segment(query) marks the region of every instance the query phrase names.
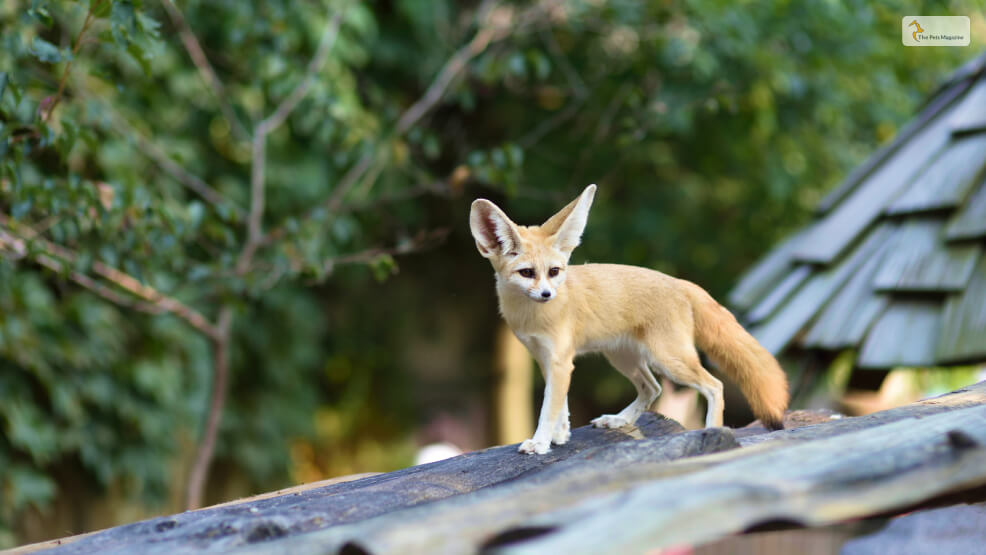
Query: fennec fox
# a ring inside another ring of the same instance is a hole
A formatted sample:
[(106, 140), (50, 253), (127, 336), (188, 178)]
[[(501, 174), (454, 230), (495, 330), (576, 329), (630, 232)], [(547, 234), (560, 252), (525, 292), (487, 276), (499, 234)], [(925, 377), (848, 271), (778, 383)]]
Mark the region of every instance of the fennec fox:
[(705, 426), (721, 426), (723, 410), (722, 383), (701, 366), (696, 344), (741, 388), (757, 417), (770, 429), (780, 429), (788, 400), (787, 378), (774, 357), (740, 326), (732, 314), (697, 285), (650, 269), (623, 265), (603, 264), (567, 265), (573, 249), (579, 245), (596, 188), (590, 184), (580, 196), (539, 226), (518, 226), (489, 200), (477, 199), (471, 206), (470, 226), (479, 251), (494, 267), (500, 312), (511, 329), (538, 362), (547, 384), (535, 435), (519, 445), (519, 452), (545, 454), (551, 443), (565, 444), (570, 436), (567, 396), (575, 355), (598, 351), (636, 386), (637, 398), (617, 415), (603, 415), (591, 421), (595, 427), (614, 428), (634, 423), (662, 392), (655, 374), (665, 375), (673, 382), (697, 389), (708, 402)]

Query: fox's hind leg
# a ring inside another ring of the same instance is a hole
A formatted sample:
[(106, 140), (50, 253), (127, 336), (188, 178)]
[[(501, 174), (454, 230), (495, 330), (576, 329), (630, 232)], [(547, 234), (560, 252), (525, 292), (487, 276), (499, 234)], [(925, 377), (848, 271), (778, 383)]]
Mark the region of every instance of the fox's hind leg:
[(616, 415), (603, 415), (591, 421), (594, 426), (600, 428), (618, 428), (630, 424), (634, 424), (641, 414), (650, 408), (661, 392), (661, 387), (647, 367), (646, 359), (642, 358), (639, 353), (631, 351), (612, 351), (605, 354), (610, 363), (633, 383), (637, 391), (637, 398)]
[(724, 405), (723, 398), (723, 384), (706, 370), (701, 364), (697, 351), (689, 338), (674, 338), (662, 337), (651, 339), (648, 343), (652, 359), (651, 363), (675, 383), (695, 389), (707, 400), (707, 408), (705, 427), (722, 426)]

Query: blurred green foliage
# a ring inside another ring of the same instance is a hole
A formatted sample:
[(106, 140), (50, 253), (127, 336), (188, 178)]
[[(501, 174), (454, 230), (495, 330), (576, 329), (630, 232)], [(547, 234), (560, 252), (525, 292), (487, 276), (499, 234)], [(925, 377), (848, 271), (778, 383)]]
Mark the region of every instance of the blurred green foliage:
[[(430, 318), (428, 303), (452, 293), (463, 327), (484, 332), (495, 317), (488, 267), (473, 251), (464, 223), (469, 199), (491, 195), (520, 223), (538, 223), (591, 181), (601, 186), (579, 259), (646, 265), (695, 280), (720, 297), (744, 268), (778, 238), (805, 220), (821, 195), (895, 132), (952, 69), (978, 52), (973, 48), (903, 48), (899, 35), (901, 16), (911, 13), (970, 15), (981, 30), (986, 4), (979, 0), (944, 2), (646, 2), (615, 0), (496, 4), (514, 31), (479, 52), (434, 111), (403, 135), (392, 133), (398, 116), (422, 95), (442, 66), (476, 33), (475, 5), (447, 0), (288, 2), (189, 1), (178, 5), (225, 85), (226, 100), (247, 129), (266, 115), (296, 86), (332, 14), (344, 11), (338, 39), (300, 107), (267, 140), (265, 227), (285, 230), (280, 240), (258, 251), (255, 270), (239, 276), (233, 269), (243, 243), (250, 200), (250, 143), (228, 119), (187, 54), (175, 28), (158, 3), (120, 0), (59, 2), (15, 1), (0, 6), (0, 214), (33, 227), (47, 240), (79, 253), (71, 270), (86, 274), (97, 261), (119, 269), (213, 317), (220, 304), (236, 306), (230, 397), (220, 434), (219, 459), (245, 473), (257, 489), (281, 485), (300, 455), (288, 453), (298, 439), (317, 442), (325, 470), (353, 467), (324, 460), (361, 452), (365, 443), (403, 445), (414, 426), (424, 386), (411, 384), (397, 346)], [(107, 302), (61, 276), (9, 255), (0, 264), (0, 533), (29, 505), (44, 506), (59, 492), (52, 468), (66, 464), (103, 488), (114, 482), (150, 500), (162, 500), (170, 489), (180, 444), (198, 437), (211, 378), (206, 340), (174, 317), (146, 315)], [(326, 260), (375, 246), (413, 243), (419, 229), (453, 228), (450, 243), (382, 289), (377, 283), (395, 272), (390, 256), (368, 257), (368, 269), (342, 272), (330, 286), (320, 285), (336, 268)], [(217, 205), (192, 193), (155, 162), (147, 143), (224, 196)], [(375, 164), (335, 213), (320, 207), (347, 170), (368, 154)], [(461, 372), (479, 376), (461, 387), (482, 389), (490, 334), (472, 342)], [(406, 448), (380, 449), (377, 465), (406, 464)], [(64, 95), (50, 119), (46, 117), (68, 63)], [(91, 32), (72, 52), (92, 7)]]

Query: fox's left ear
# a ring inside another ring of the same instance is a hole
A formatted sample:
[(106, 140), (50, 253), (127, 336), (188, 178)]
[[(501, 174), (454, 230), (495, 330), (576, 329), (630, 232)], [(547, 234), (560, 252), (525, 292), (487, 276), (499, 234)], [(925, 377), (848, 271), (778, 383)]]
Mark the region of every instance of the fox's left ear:
[(588, 213), (594, 198), (596, 185), (592, 184), (585, 189), (580, 196), (544, 223), (541, 227), (553, 235), (554, 246), (564, 252), (570, 252), (580, 244), (581, 237), (587, 222)]

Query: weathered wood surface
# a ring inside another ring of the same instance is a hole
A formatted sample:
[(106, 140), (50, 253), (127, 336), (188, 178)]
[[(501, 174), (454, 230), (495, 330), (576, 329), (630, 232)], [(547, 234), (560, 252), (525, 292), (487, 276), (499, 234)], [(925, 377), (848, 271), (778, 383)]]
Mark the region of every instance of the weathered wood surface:
[(532, 519), (527, 525), (551, 530), (545, 535), (503, 547), (502, 552), (514, 554), (541, 553), (591, 554), (603, 552), (636, 553), (675, 546), (702, 543), (767, 522), (782, 520), (815, 527), (907, 507), (943, 494), (986, 485), (986, 405), (956, 410), (922, 418), (910, 418), (864, 430), (775, 449), (758, 450), (746, 456), (672, 479), (657, 480), (625, 493), (590, 500), (585, 504)]
[[(739, 442), (743, 447), (762, 442), (807, 441), (869, 428), (898, 421), (907, 418), (919, 418), (957, 409), (986, 405), (986, 380), (960, 389), (940, 396), (927, 399), (908, 405), (859, 417), (830, 419), (821, 426), (804, 424), (822, 423), (812, 420), (811, 411), (806, 411), (804, 423), (798, 421), (800, 410), (789, 414), (784, 418), (787, 429), (765, 435), (765, 428), (745, 428), (735, 431)], [(797, 427), (790, 426), (797, 422)]]
[[(626, 490), (668, 473), (668, 461), (738, 448), (731, 429), (712, 428), (589, 450), (530, 477), (492, 488), (399, 512), (351, 525), (333, 528), (316, 534), (302, 536), (278, 546), (297, 554), (337, 553), (347, 546), (372, 553), (473, 553), (500, 532), (525, 527), (527, 522), (537, 515), (581, 502), (588, 498)], [(259, 545), (241, 551), (249, 553), (262, 553), (267, 547)]]
[(631, 552), (680, 544), (699, 544), (775, 519), (814, 525), (898, 510), (954, 490), (986, 483), (986, 386), (986, 381), (944, 396), (865, 417), (847, 418), (802, 411), (787, 414), (788, 429), (767, 434), (762, 428), (714, 429), (685, 432), (675, 423), (648, 415), (630, 434), (586, 428), (574, 430), (572, 443), (543, 456), (518, 456), (514, 446), (499, 447), (401, 471), (303, 492), (149, 520), (96, 533), (56, 550), (60, 553), (158, 553), (175, 551), (329, 553), (463, 553), (488, 549), (527, 552)]
[[(705, 444), (717, 443), (717, 447), (705, 450), (718, 454), (682, 459), (670, 464), (663, 456), (668, 451), (679, 459), (674, 436), (625, 445), (600, 457), (590, 451), (561, 463), (529, 480), (521, 480), (467, 496), (462, 496), (369, 520), (287, 540), (283, 546), (293, 553), (340, 553), (346, 546), (371, 553), (472, 553), (512, 537), (521, 537), (541, 529), (569, 529), (564, 524), (572, 519), (575, 533), (612, 510), (609, 499), (619, 500), (655, 483), (689, 483), (677, 491), (673, 504), (702, 495), (704, 481), (742, 484), (743, 476), (730, 474), (720, 480), (719, 471), (732, 461), (744, 461), (758, 454), (770, 462), (775, 451), (784, 456), (793, 445), (811, 444), (822, 438), (836, 438), (866, 430), (879, 437), (887, 424), (970, 407), (986, 408), (986, 382), (942, 397), (864, 417), (832, 419), (830, 415), (801, 411), (787, 414), (786, 425), (797, 428), (767, 434), (763, 428), (747, 428), (739, 430), (709, 429), (677, 435), (688, 445), (695, 444), (693, 437), (701, 437)], [(825, 447), (836, 457), (856, 448), (849, 437), (846, 446)], [(742, 443), (756, 447), (734, 450), (725, 449), (737, 435)], [(731, 532), (709, 527), (704, 542)], [(552, 545), (541, 551), (551, 553), (579, 549), (567, 544), (558, 549)], [(605, 545), (593, 544), (585, 553), (608, 551)], [(617, 532), (593, 528), (602, 539)], [(761, 480), (771, 481), (774, 471), (766, 468)], [(259, 553), (264, 547), (257, 546), (243, 551)], [(613, 551), (622, 552), (623, 546), (616, 545)], [(782, 459), (787, 464), (799, 459)], [(742, 506), (732, 509), (742, 514)], [(620, 517), (633, 520), (632, 514)], [(630, 546), (631, 550), (648, 546)]]
[(353, 481), (286, 495), (155, 518), (91, 534), (51, 550), (58, 553), (126, 553), (169, 552), (178, 549), (206, 549), (219, 550), (358, 521), (419, 504), (473, 491), (523, 476), (531, 476), (559, 462), (585, 451), (643, 438), (664, 437), (684, 430), (677, 422), (650, 414), (642, 418), (632, 432), (585, 427), (574, 430), (569, 443), (539, 457), (522, 457), (517, 454), (516, 445), (496, 447), (445, 460)]
[(938, 555), (982, 553), (986, 548), (986, 503), (964, 504), (921, 511), (894, 519), (882, 530), (848, 541), (842, 549), (842, 555), (860, 555), (911, 554), (934, 554)]

